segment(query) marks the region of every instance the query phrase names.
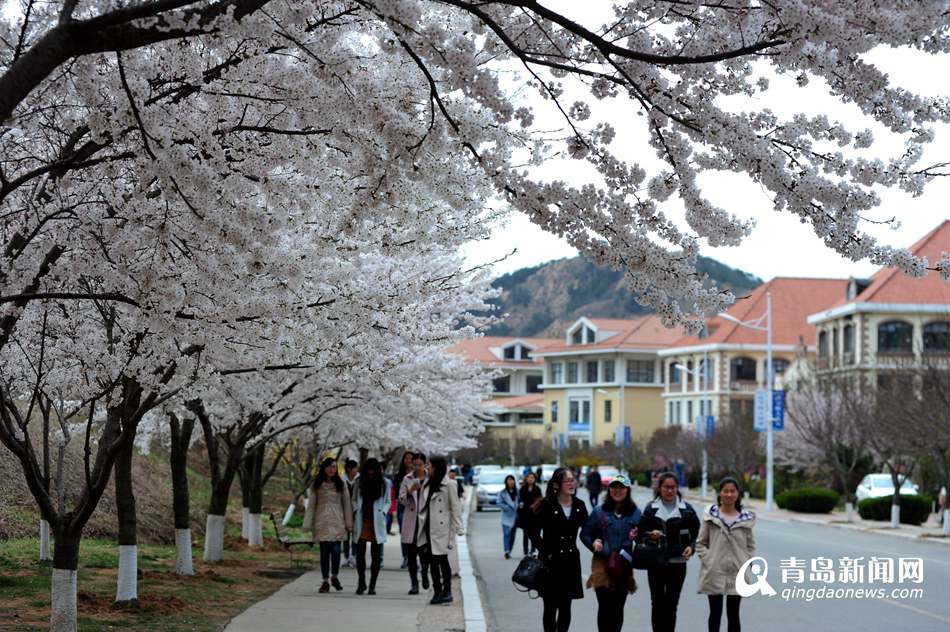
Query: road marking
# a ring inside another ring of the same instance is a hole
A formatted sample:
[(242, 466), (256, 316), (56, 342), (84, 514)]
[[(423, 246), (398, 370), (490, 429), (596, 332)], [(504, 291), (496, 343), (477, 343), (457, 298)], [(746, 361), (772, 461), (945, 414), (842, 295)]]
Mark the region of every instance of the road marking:
[[(465, 628), (465, 632), (486, 632), (487, 628), (481, 600), (468, 545), (469, 519), (471, 512), (471, 499), (463, 506), (463, 522), (465, 534), (457, 539), (459, 558), (459, 571), (461, 578), (461, 585), (463, 601), (463, 612)], [(474, 488), (470, 486), (471, 494), (470, 498), (474, 498)]]
[(950, 623), (950, 617), (945, 616), (927, 611), (910, 605), (886, 598), (882, 598), (880, 601), (887, 603), (891, 605), (906, 609), (917, 613), (926, 616), (948, 623)]

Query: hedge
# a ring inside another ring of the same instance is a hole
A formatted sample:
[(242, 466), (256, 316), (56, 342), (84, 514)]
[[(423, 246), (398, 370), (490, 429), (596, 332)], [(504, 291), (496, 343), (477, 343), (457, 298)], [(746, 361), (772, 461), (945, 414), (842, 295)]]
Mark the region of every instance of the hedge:
[(776, 503), (780, 508), (803, 513), (828, 513), (835, 508), (839, 500), (839, 494), (827, 488), (809, 487), (785, 490), (776, 496)]
[[(926, 521), (930, 516), (933, 500), (927, 495), (913, 495), (901, 494), (900, 499), (900, 522), (906, 524), (919, 525)], [(860, 501), (857, 507), (861, 519), (885, 521), (890, 521), (892, 496), (876, 498), (871, 498)]]

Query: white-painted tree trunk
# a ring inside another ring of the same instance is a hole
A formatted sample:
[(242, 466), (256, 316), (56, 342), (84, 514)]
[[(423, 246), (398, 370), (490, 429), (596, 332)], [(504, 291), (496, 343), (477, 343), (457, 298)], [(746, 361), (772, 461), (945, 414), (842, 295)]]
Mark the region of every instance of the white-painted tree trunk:
[(263, 546), (261, 514), (257, 513), (249, 513), (248, 531), (248, 544), (251, 546)]
[(242, 530), (241, 534), (243, 539), (248, 540), (249, 538), (249, 519), (250, 511), (248, 507), (244, 506), (242, 509)]
[(945, 536), (950, 536), (950, 508), (944, 510), (943, 515), (943, 529), (942, 531)]
[(223, 560), (223, 544), (225, 525), (225, 515), (220, 515), (208, 514), (206, 522), (206, 527), (203, 559), (207, 562), (219, 562)]
[(282, 523), (284, 526), (288, 525), (295, 512), (295, 507), (296, 507), (295, 503), (291, 503), (288, 507), (283, 518)]
[(854, 504), (851, 502), (846, 502), (846, 516), (847, 522), (854, 522)]
[(77, 623), (77, 570), (72, 570), (54, 568), (52, 573), (50, 632), (76, 632), (78, 628)]
[(192, 547), (191, 528), (186, 529), (175, 529), (176, 558), (176, 574), (183, 575), (194, 575), (192, 555)]
[(117, 583), (117, 591), (115, 601), (118, 602), (128, 601), (137, 599), (137, 545), (119, 545), (119, 565)]
[(900, 524), (900, 506), (891, 504), (891, 515), (890, 526), (893, 528), (899, 528)]
[(52, 561), (52, 556), (50, 546), (50, 527), (48, 521), (42, 519), (40, 520), (39, 533), (40, 544), (39, 559), (41, 561)]

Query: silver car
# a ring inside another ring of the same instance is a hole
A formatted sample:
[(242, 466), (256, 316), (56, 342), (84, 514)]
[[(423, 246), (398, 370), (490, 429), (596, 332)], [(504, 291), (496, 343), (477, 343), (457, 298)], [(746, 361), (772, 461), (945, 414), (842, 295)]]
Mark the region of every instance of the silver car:
[(477, 503), (476, 507), (477, 511), (482, 511), (484, 507), (495, 505), (498, 495), (504, 488), (504, 481), (509, 475), (514, 477), (517, 485), (519, 481), (519, 473), (513, 470), (499, 470), (485, 470), (480, 473), (477, 484), (476, 493)]
[[(868, 498), (891, 497), (894, 493), (894, 488), (892, 479), (890, 474), (882, 473), (869, 474), (864, 477), (855, 490), (855, 496), (859, 502)], [(919, 487), (907, 478), (902, 485), (900, 493), (903, 495), (917, 495)]]

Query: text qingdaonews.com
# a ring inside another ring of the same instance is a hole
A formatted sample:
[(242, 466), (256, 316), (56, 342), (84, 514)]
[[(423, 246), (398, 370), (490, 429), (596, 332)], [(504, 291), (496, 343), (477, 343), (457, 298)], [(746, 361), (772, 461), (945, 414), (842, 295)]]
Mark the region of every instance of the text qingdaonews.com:
[(923, 595), (923, 588), (894, 588), (889, 590), (885, 588), (832, 588), (824, 586), (816, 588), (785, 588), (781, 590), (781, 598), (787, 601), (794, 599), (803, 599), (808, 602), (823, 599), (921, 599)]

